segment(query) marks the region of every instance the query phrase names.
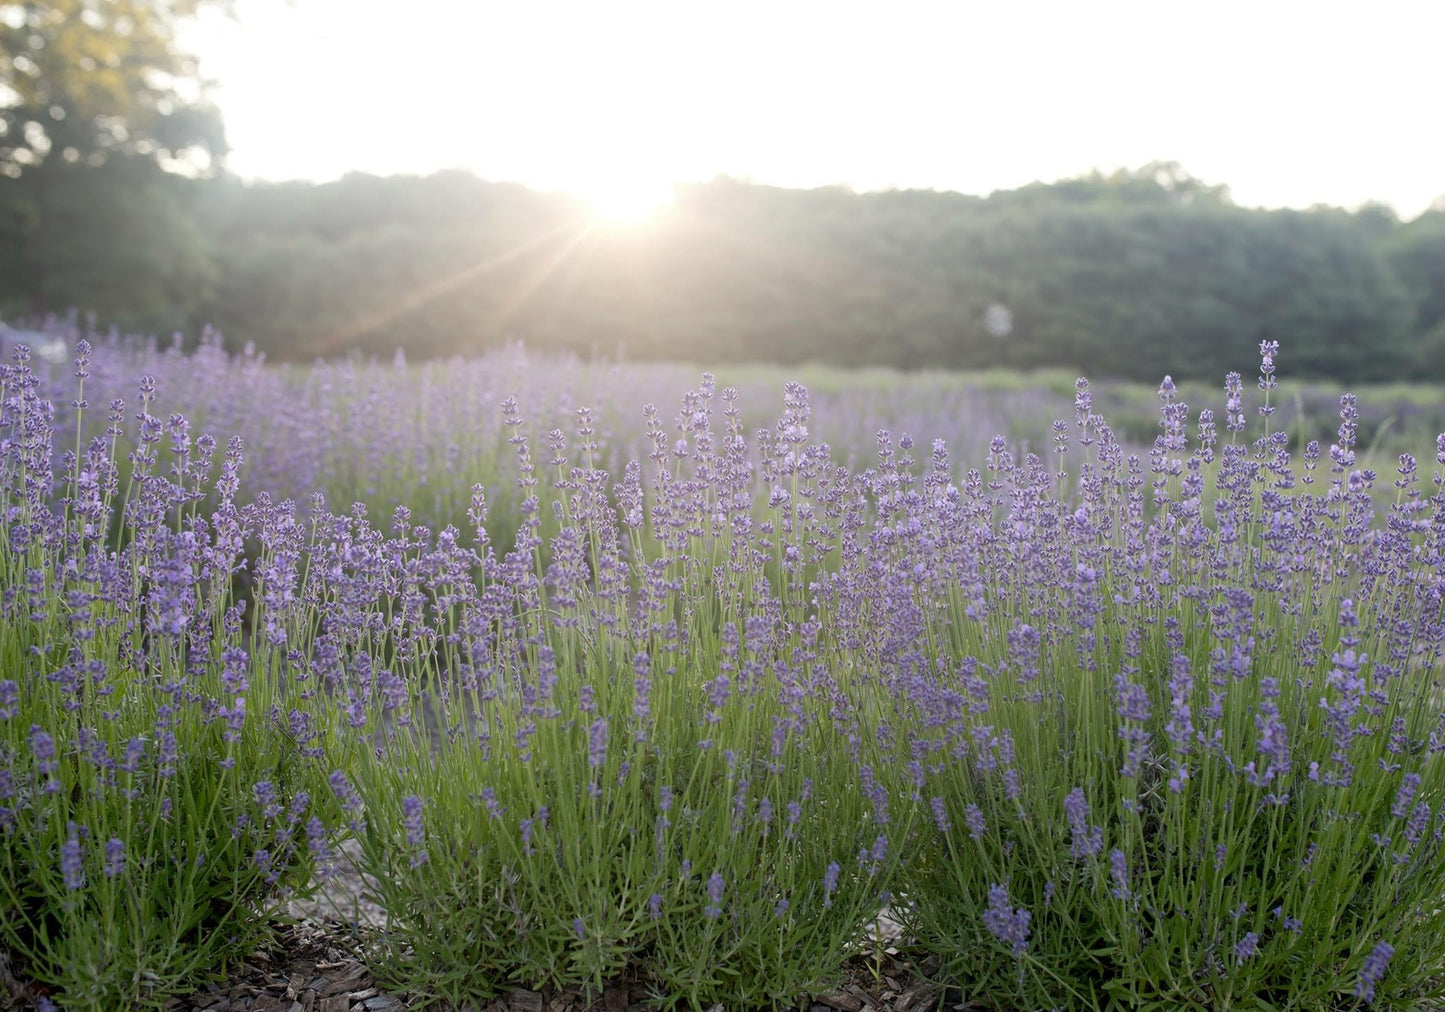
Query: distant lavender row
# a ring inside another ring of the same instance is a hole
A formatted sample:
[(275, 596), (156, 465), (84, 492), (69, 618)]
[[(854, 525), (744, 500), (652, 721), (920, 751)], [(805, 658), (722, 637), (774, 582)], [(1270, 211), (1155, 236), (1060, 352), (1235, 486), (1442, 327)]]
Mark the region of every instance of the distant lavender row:
[[(626, 461), (647, 455), (643, 404), (669, 405), (697, 374), (683, 365), (587, 363), (571, 355), (531, 353), (518, 344), (473, 358), (408, 364), (400, 351), (389, 365), (351, 359), (303, 366), (272, 366), (248, 351), (228, 356), (215, 336), (205, 335), (194, 352), (112, 333), (85, 335), (93, 346), (88, 387), (92, 424), (114, 397), (134, 402), (142, 375), (154, 378), (157, 403), (188, 418), (192, 432), (242, 436), (247, 448), (245, 496), (262, 491), (303, 502), (316, 490), (340, 507), (363, 501), (381, 516), (404, 502), (416, 517), (438, 528), (447, 522), (464, 524), (472, 483), (485, 484), (499, 530), (514, 522), (518, 503), (501, 402), (514, 396), (527, 435), (540, 445), (550, 430), (574, 431), (579, 408), (588, 408), (596, 433), (595, 465), (619, 475)], [(858, 386), (813, 394), (813, 432), (849, 467), (865, 462), (874, 431), (883, 428), (944, 439), (962, 459), (981, 459), (993, 434), (1004, 432), (1028, 442), (1020, 426), (1026, 419), (1041, 443), (1049, 420), (1068, 412), (1068, 402), (1038, 386), (1018, 390), (984, 389), (946, 377), (920, 377), (917, 383)], [(744, 376), (737, 382), (745, 432), (772, 425), (767, 408), (776, 396), (776, 372)], [(44, 391), (57, 407), (57, 425), (63, 432), (73, 414), (70, 371), (58, 362)], [(68, 354), (82, 334), (73, 324), (52, 322), (48, 340)], [(127, 434), (135, 436), (134, 419), (126, 417)], [(9, 355), (1, 331), (0, 356)]]

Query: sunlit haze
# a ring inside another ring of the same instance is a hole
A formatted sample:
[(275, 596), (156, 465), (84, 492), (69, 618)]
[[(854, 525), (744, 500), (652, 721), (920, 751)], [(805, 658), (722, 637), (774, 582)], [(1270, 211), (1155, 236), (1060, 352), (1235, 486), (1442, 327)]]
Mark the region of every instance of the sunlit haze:
[(633, 220), (665, 203), (671, 185), (725, 174), (779, 186), (925, 187), (977, 193), (1162, 160), (1178, 161), (1197, 178), (1230, 186), (1237, 203), (1272, 207), (1385, 201), (1411, 217), (1445, 191), (1445, 146), (1438, 135), (1440, 38), (1445, 38), (1445, 5), (1428, 3), (890, 3), (460, 3), (453, 0), (238, 0), (236, 21), (212, 12), (188, 34), (228, 124), (232, 170), (247, 178), (334, 178), (348, 171), (424, 173), (461, 166), (485, 178), (577, 193), (613, 218)]

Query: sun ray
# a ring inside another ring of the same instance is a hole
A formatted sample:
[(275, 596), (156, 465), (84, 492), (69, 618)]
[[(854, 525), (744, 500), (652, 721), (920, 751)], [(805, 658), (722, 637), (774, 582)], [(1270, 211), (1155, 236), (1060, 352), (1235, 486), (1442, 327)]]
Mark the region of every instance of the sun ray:
[[(570, 224), (556, 227), (495, 256), (468, 266), (411, 292), (396, 300), (354, 318), (350, 322), (323, 335), (308, 344), (304, 351), (312, 357), (328, 354), (351, 343), (363, 334), (448, 293), (467, 281), (504, 266), (568, 232), (579, 234), (564, 248), (564, 254), (573, 249), (589, 227)], [(556, 265), (556, 258), (549, 262), (549, 270)]]
[(546, 281), (592, 232), (590, 225), (578, 230), (571, 240), (561, 247), (547, 260), (539, 266), (492, 316), (492, 321), (499, 324), (503, 322), (518, 310)]

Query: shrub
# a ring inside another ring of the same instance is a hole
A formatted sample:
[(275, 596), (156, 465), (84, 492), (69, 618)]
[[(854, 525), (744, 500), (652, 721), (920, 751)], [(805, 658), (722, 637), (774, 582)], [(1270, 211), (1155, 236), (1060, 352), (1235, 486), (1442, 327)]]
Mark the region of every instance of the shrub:
[[(935, 831), (905, 868), (906, 918), (923, 946), (944, 956), (946, 977), (968, 996), (1030, 1008), (1341, 1007), (1357, 999), (1390, 1005), (1439, 995), (1440, 954), (1445, 951), (1441, 668), (1445, 493), (1423, 498), (1414, 457), (1400, 457), (1394, 506), (1383, 529), (1370, 527), (1372, 471), (1355, 468), (1355, 404), (1341, 397), (1339, 435), (1322, 476), (1317, 443), (1292, 462), (1282, 434), (1268, 430), (1274, 347), (1263, 346), (1264, 433), (1246, 444), (1237, 379), (1230, 380), (1227, 444), (1217, 448), (1212, 416), (1204, 412), (1194, 450), (1185, 449), (1183, 407), (1165, 381), (1160, 435), (1147, 461), (1125, 455), (1090, 411), (1087, 387), (1080, 385), (1078, 497), (1060, 502), (1042, 462), (1004, 460), (954, 501), (926, 503), (919, 522), (935, 543), (957, 544), (963, 573), (921, 544), (897, 566), (927, 565), (936, 604), (916, 614), (909, 733), (924, 762)], [(1221, 457), (1207, 511), (1204, 473), (1218, 451)], [(996, 524), (969, 526), (968, 515), (1000, 516)]]
[[(116, 459), (122, 404), (111, 405), (111, 431), (61, 458), (60, 485), (53, 489), (51, 411), (22, 355), (0, 375), (0, 674), (0, 944), (71, 1009), (156, 1006), (247, 951), (266, 930), (283, 890), (307, 883), (314, 856), (328, 854), (323, 802), (315, 719), (302, 701), (298, 710), (271, 651), (242, 646), (243, 610), (230, 592), (247, 523), (232, 504), (240, 448), (228, 452), (217, 483), (220, 504), (206, 520), (193, 507), (209, 486), (213, 440), (192, 441), (180, 417), (165, 425), (142, 410), (132, 478), (122, 491)], [(154, 446), (167, 434), (176, 463), (168, 475), (154, 471)], [(82, 342), (76, 363), (82, 406), (88, 349)], [(119, 530), (125, 547), (113, 548), (111, 530)]]

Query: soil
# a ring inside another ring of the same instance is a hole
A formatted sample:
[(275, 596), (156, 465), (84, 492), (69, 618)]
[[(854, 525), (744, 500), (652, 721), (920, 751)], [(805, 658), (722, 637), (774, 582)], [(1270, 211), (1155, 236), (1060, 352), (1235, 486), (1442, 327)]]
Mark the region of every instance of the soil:
[[(379, 984), (368, 969), (365, 952), (385, 926), (385, 910), (368, 899), (369, 883), (356, 865), (357, 849), (353, 841), (344, 846), (336, 871), (307, 901), (289, 904), (287, 924), (278, 924), (271, 947), (252, 953), (229, 979), (170, 1002), (167, 1012), (406, 1012), (424, 1007), (416, 996), (392, 991)], [(922, 1012), (944, 1008), (964, 1009), (932, 986), (896, 947), (902, 929), (883, 913), (870, 940), (864, 943), (845, 970), (844, 982), (834, 991), (811, 997), (806, 1012)], [(598, 995), (571, 989), (503, 988), (501, 996), (459, 1009), (442, 1002), (426, 1006), (432, 1012), (625, 1012), (654, 1004), (644, 981), (621, 982)], [(0, 952), (0, 1010), (29, 1010), (37, 996), (15, 979)], [(707, 1012), (726, 1012), (720, 1004)]]
[[(368, 881), (356, 866), (357, 849), (353, 841), (343, 847), (337, 870), (308, 901), (291, 904), (288, 914), (296, 921), (280, 930), (273, 950), (252, 954), (236, 978), (172, 1003), (170, 1012), (403, 1012), (422, 1007), (411, 995), (389, 991), (374, 980), (364, 960), (367, 945), (385, 925), (385, 910), (368, 899)], [(884, 912), (873, 942), (865, 943), (846, 970), (845, 982), (833, 992), (812, 997), (807, 1012), (921, 1012), (942, 1007), (940, 992), (926, 982), (895, 946), (902, 931)], [(648, 1006), (650, 999), (644, 982), (620, 983), (597, 996), (570, 989), (503, 988), (502, 996), (461, 1009), (438, 1003), (427, 1007), (436, 1012), (622, 1012)], [(708, 1012), (725, 1012), (720, 1005)]]

